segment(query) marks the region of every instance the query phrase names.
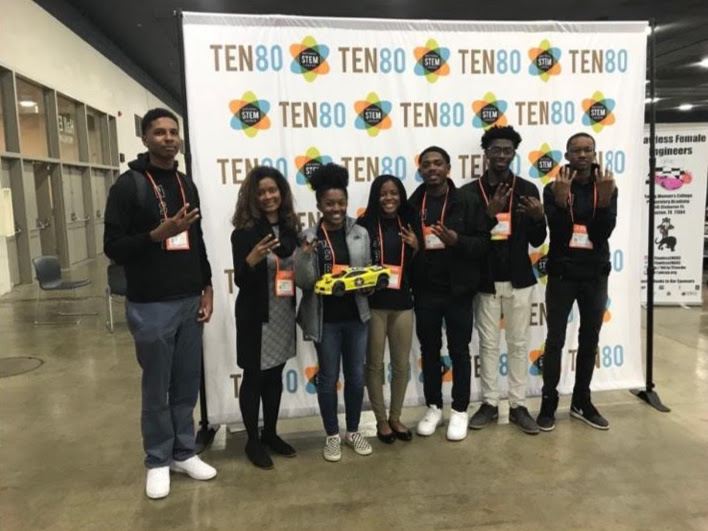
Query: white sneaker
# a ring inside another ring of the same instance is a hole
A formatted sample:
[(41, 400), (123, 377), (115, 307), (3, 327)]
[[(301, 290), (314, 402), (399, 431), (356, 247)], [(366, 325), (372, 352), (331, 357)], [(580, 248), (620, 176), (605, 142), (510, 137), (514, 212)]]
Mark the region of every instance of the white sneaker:
[(372, 454), (372, 448), (370, 444), (367, 439), (362, 436), (360, 432), (347, 432), (344, 439), (345, 444), (353, 448), (358, 455), (365, 456)]
[(323, 451), (323, 456), (325, 460), (332, 462), (338, 462), (341, 458), (341, 440), (339, 435), (332, 436), (327, 436), (326, 438), (325, 445)]
[(216, 469), (202, 461), (199, 457), (195, 455), (184, 461), (173, 461), (169, 468), (173, 471), (179, 473), (185, 473), (190, 477), (197, 480), (209, 480), (213, 478), (217, 475)]
[(434, 405), (428, 406), (428, 408), (423, 418), (418, 422), (416, 430), (418, 435), (425, 436), (429, 436), (433, 434), (437, 428), (443, 424), (443, 411)]
[(165, 498), (170, 493), (170, 482), (169, 467), (167, 466), (148, 469), (146, 481), (146, 495), (152, 499), (158, 499)]
[(447, 430), (447, 439), (451, 441), (460, 441), (466, 438), (468, 431), (468, 412), (459, 412), (453, 409), (451, 410), (451, 414)]

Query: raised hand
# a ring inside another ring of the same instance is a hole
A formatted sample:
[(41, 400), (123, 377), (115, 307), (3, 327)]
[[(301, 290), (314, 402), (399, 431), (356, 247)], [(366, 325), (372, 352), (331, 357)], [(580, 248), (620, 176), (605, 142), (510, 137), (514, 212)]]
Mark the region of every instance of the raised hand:
[(518, 212), (527, 216), (536, 221), (540, 221), (544, 216), (544, 212), (542, 203), (538, 198), (531, 196), (522, 196), (517, 207)]
[(598, 194), (598, 206), (602, 208), (607, 208), (610, 204), (612, 196), (616, 188), (616, 185), (612, 171), (606, 170), (603, 172), (598, 168), (595, 175)]
[(511, 187), (505, 183), (500, 183), (497, 187), (486, 209), (488, 217), (495, 218), (497, 214), (505, 209), (509, 203), (509, 198), (512, 191)]
[(196, 208), (188, 212), (189, 203), (187, 203), (172, 217), (164, 219), (157, 228), (150, 232), (151, 239), (156, 242), (165, 240), (182, 233), (190, 227), (199, 217), (199, 209)]
[(302, 250), (305, 254), (310, 254), (314, 253), (317, 247), (319, 242), (317, 238), (313, 238), (310, 242), (305, 239), (303, 239), (300, 246)]
[(458, 241), (458, 237), (457, 233), (453, 230), (448, 228), (439, 221), (436, 224), (431, 226), (431, 231), (447, 246), (452, 246), (456, 245)]
[(565, 207), (568, 203), (568, 198), (570, 191), (571, 184), (577, 174), (577, 170), (572, 170), (568, 167), (564, 166), (561, 169), (552, 186), (552, 190), (557, 205)]
[(277, 248), (280, 244), (278, 239), (271, 234), (269, 234), (256, 244), (246, 258), (246, 262), (253, 268), (267, 256), (271, 251), (273, 249)]
[(409, 223), (408, 228), (401, 226), (401, 236), (404, 242), (409, 246), (417, 253), (419, 249), (419, 243), (415, 233)]

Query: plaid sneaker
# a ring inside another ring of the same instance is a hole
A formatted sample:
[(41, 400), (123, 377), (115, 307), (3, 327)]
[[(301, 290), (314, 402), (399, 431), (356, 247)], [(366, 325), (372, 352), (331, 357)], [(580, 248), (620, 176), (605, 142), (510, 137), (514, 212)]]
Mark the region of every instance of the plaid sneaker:
[(327, 436), (326, 438), (325, 445), (323, 451), (323, 456), (325, 460), (332, 462), (338, 462), (341, 458), (341, 440), (339, 435), (332, 436)]
[(353, 433), (348, 432), (345, 436), (344, 442), (349, 446), (351, 446), (358, 455), (365, 456), (372, 454), (372, 448), (369, 442), (358, 431)]

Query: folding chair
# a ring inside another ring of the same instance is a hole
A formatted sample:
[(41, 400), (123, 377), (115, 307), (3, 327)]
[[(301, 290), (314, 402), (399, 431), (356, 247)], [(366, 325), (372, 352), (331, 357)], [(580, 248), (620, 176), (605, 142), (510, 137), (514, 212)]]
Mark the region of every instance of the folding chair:
[[(34, 325), (57, 324), (68, 324), (73, 321), (58, 320), (54, 321), (39, 321), (38, 314), (41, 296), (41, 291), (73, 291), (74, 299), (77, 300), (76, 289), (91, 284), (90, 280), (86, 279), (75, 281), (66, 281), (62, 279), (60, 263), (56, 256), (40, 256), (32, 259), (36, 277), (38, 284), (34, 320)], [(59, 311), (56, 315), (65, 316), (75, 316), (96, 315), (96, 313), (70, 313)], [(72, 322), (75, 324), (80, 324), (81, 318)]]

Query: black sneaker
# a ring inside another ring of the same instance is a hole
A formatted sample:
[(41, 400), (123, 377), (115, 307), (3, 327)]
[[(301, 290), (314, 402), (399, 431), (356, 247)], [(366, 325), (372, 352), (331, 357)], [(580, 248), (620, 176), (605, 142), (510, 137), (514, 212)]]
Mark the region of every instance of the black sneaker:
[(536, 421), (539, 430), (546, 432), (552, 431), (555, 427), (555, 413), (558, 402), (558, 398), (544, 397), (542, 401), (541, 409), (537, 418)]
[(597, 410), (591, 402), (588, 399), (585, 403), (579, 404), (572, 404), (571, 406), (570, 413), (571, 417), (581, 420), (593, 427), (600, 430), (609, 430), (609, 423)]
[(485, 402), (481, 406), (472, 417), (469, 423), (469, 429), (479, 430), (486, 427), (494, 420), (498, 419), (498, 407), (489, 404)]
[(539, 433), (539, 427), (529, 413), (527, 408), (523, 406), (518, 406), (509, 409), (509, 421), (518, 426), (520, 430), (527, 434), (536, 435)]

